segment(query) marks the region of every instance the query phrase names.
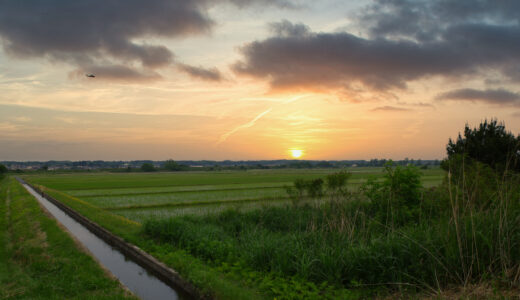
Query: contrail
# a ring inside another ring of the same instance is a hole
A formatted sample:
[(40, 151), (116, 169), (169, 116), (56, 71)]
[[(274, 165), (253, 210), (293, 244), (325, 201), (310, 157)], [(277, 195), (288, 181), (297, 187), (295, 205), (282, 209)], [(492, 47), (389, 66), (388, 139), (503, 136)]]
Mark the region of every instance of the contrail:
[[(221, 135), (219, 139), (216, 144), (217, 145), (218, 145), (226, 140), (229, 136), (242, 129), (251, 127), (255, 125), (256, 121), (257, 121), (272, 110), (274, 108), (272, 107), (256, 116), (254, 119), (247, 123), (239, 126), (228, 132)], [(288, 104), (294, 102), (298, 100), (306, 97), (310, 95), (311, 94), (305, 94), (303, 95), (299, 95), (291, 98), (285, 101), (278, 105), (276, 106)]]
[(254, 119), (247, 123), (239, 126), (230, 131), (226, 133), (221, 136), (216, 144), (218, 145), (219, 144), (225, 141), (229, 136), (233, 134), (239, 130), (246, 128), (252, 127), (256, 122), (257, 121), (272, 110), (272, 108), (270, 108), (256, 116)]

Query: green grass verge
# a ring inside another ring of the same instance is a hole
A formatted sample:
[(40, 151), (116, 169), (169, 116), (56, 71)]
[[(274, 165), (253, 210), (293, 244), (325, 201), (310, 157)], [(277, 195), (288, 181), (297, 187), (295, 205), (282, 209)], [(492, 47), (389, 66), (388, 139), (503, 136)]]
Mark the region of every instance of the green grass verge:
[(15, 299), (19, 298), (32, 299), (137, 299), (122, 288), (116, 280), (109, 277), (101, 267), (88, 255), (80, 250), (70, 236), (59, 227), (55, 220), (44, 214), (37, 202), (21, 185), (12, 178), (8, 177), (0, 182), (0, 299)]
[(143, 236), (140, 224), (96, 207), (86, 202), (59, 191), (41, 187), (44, 191), (70, 207), (113, 233), (134, 244), (174, 269), (180, 273), (182, 277), (189, 281), (199, 288), (202, 293), (218, 299), (263, 299), (259, 292), (256, 288), (244, 286), (242, 279), (237, 277), (232, 274), (226, 274), (209, 265), (204, 261), (196, 258), (189, 254), (185, 251), (174, 248), (169, 245), (159, 244)]

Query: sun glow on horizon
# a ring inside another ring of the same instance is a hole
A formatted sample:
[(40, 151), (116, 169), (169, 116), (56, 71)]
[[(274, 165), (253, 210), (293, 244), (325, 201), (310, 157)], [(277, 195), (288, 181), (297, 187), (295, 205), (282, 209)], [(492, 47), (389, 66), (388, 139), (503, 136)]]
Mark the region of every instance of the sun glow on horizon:
[(290, 149), (289, 151), (292, 157), (298, 159), (296, 158), (301, 158), (303, 155), (303, 150), (299, 149)]

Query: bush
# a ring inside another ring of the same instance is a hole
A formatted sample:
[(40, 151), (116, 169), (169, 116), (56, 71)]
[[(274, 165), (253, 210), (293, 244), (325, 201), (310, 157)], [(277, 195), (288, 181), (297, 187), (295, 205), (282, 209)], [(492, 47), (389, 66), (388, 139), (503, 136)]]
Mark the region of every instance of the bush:
[[(290, 198), (294, 207), (298, 206), (306, 198), (317, 200), (319, 200), (327, 194), (330, 198), (332, 204), (348, 197), (348, 191), (346, 187), (348, 180), (351, 176), (351, 173), (344, 171), (327, 175), (325, 181), (321, 178), (306, 180), (300, 178), (295, 180), (292, 187), (288, 186), (285, 187), (286, 191)], [(326, 183), (326, 191), (324, 191), (324, 183)]]
[(151, 172), (156, 171), (155, 166), (154, 168), (153, 164), (149, 163), (144, 163), (143, 165), (142, 163), (141, 169), (142, 171), (147, 172)]
[(363, 185), (361, 189), (365, 195), (370, 199), (373, 212), (378, 220), (386, 225), (402, 225), (412, 220), (416, 220), (419, 215), (419, 207), (421, 200), (421, 194), (422, 188), (420, 180), (421, 174), (417, 167), (413, 166), (397, 166), (391, 161), (385, 165), (384, 171), (385, 173), (383, 182), (372, 179)]

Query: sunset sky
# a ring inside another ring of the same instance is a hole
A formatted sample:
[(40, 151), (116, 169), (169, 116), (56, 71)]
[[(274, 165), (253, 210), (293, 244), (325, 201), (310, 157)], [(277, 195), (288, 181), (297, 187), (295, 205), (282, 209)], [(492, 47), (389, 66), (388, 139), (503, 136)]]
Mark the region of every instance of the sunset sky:
[[(177, 159), (247, 160), (291, 158), (292, 150), (302, 150), (302, 159), (337, 159), (406, 158), (439, 159), (445, 157), (445, 144), (468, 124), (475, 126), (486, 118), (498, 118), (516, 135), (520, 129), (520, 1), (434, 0), (419, 1), (269, 0), (85, 0), (0, 0), (0, 160), (90, 160)], [(96, 78), (85, 77), (92, 72)]]

